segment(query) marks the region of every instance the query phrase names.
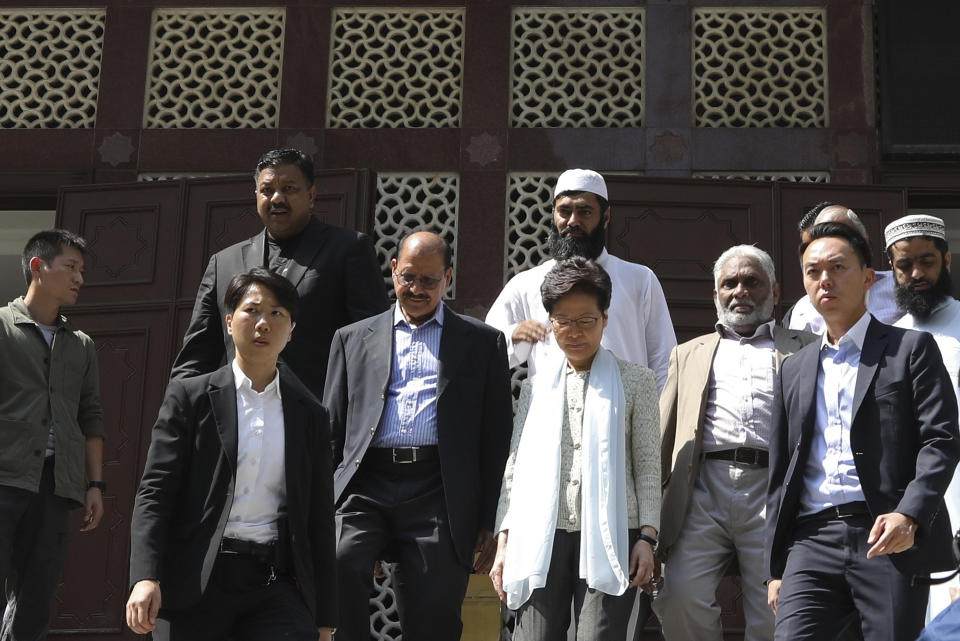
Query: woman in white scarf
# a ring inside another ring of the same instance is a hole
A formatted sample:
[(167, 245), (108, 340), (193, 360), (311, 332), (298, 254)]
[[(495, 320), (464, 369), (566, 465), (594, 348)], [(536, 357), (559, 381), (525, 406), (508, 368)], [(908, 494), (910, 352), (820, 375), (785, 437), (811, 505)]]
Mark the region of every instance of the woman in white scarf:
[(574, 258), (558, 262), (545, 277), (540, 292), (563, 355), (523, 384), (514, 424), (514, 431), (497, 513), (498, 551), (490, 574), (500, 598), (517, 611), (514, 641), (566, 640), (572, 601), (579, 640), (624, 640), (637, 586), (650, 592), (655, 579), (654, 553), (660, 510), (660, 433), (656, 379), (651, 369), (620, 360), (600, 345), (611, 295), (611, 282), (604, 269), (589, 259)]

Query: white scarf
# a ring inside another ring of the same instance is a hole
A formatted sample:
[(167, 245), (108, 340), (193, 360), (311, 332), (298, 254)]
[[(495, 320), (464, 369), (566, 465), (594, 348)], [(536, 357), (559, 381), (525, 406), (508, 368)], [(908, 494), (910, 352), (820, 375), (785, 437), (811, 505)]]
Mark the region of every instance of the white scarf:
[[(618, 363), (609, 351), (601, 346), (592, 362), (585, 402), (582, 431), (581, 488), (581, 534), (578, 576), (586, 580), (588, 587), (613, 595), (623, 594), (628, 585), (628, 540), (626, 506), (625, 399)], [(565, 410), (565, 358), (556, 358), (534, 378), (532, 399), (516, 455), (510, 505), (504, 521), (509, 532), (503, 574), (503, 585), (509, 609), (518, 609), (530, 596), (532, 591), (545, 585), (551, 557), (558, 510), (561, 434)]]

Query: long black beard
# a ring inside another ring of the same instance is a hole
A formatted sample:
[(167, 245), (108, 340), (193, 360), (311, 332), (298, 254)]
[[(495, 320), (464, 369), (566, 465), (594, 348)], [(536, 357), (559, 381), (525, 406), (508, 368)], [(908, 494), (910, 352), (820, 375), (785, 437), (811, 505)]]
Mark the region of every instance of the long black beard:
[(561, 235), (555, 226), (550, 230), (549, 239), (550, 250), (554, 259), (561, 260), (576, 257), (582, 257), (588, 259), (595, 259), (599, 257), (605, 246), (605, 230), (602, 224), (598, 224), (594, 230), (586, 236), (580, 237), (571, 236), (568, 232), (569, 228)]
[(944, 266), (939, 277), (931, 288), (921, 291), (915, 291), (910, 287), (910, 283), (902, 286), (899, 282), (895, 282), (895, 297), (897, 306), (917, 319), (926, 320), (931, 314), (934, 308), (947, 297), (952, 296), (952, 279), (948, 270)]

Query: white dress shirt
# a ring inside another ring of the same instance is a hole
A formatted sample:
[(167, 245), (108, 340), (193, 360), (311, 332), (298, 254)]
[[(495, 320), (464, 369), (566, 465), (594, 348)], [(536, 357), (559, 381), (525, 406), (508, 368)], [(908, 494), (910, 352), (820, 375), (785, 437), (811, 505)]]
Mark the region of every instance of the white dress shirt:
[(234, 495), (223, 537), (268, 543), (278, 538), (278, 518), (283, 515), (286, 504), (285, 459), (284, 453), (285, 441), (284, 421), (278, 371), (262, 393), (252, 389), (252, 382), (242, 371), (234, 358), (232, 364), (237, 394), (237, 415), (238, 453)]
[[(662, 287), (653, 272), (645, 266), (625, 261), (609, 254), (605, 248), (596, 261), (608, 272), (612, 282), (612, 296), (608, 314), (609, 319), (600, 344), (619, 358), (645, 366), (653, 370), (657, 378), (658, 390), (662, 390), (667, 378), (670, 352), (677, 343)], [(551, 259), (543, 264), (515, 275), (506, 285), (492, 305), (485, 319), (486, 323), (501, 330), (505, 335), (510, 366), (514, 367), (527, 362), (529, 377), (535, 374), (538, 360), (561, 353), (551, 330), (544, 341), (534, 344), (524, 341), (514, 344), (512, 340), (513, 331), (520, 322), (531, 319), (548, 325), (549, 315), (542, 305), (540, 288), (546, 274), (557, 262)]]
[[(895, 281), (892, 271), (884, 271), (876, 270), (875, 275), (875, 281), (867, 293), (866, 308), (879, 321), (886, 324), (893, 324), (904, 314), (896, 304), (894, 287)], [(808, 296), (803, 296), (795, 305), (791, 314), (788, 328), (807, 331), (817, 334), (824, 334), (825, 325), (822, 317), (813, 306)]]
[(704, 452), (722, 451), (742, 446), (768, 450), (774, 387), (777, 374), (777, 364), (773, 331), (774, 322), (770, 321), (759, 326), (751, 337), (744, 337), (718, 323), (716, 328), (721, 337), (712, 364), (705, 407), (702, 448)]
[(803, 492), (801, 498), (800, 516), (816, 513), (828, 507), (865, 500), (851, 449), (850, 432), (854, 397), (862, 350), (871, 315), (867, 312), (833, 345), (828, 341), (826, 331), (821, 339), (820, 360), (817, 377), (816, 418), (809, 456), (805, 464)]

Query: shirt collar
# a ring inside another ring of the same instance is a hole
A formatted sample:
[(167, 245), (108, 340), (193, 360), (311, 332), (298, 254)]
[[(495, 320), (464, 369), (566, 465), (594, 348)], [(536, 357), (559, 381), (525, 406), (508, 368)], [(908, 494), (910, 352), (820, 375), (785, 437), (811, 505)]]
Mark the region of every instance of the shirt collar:
[[(244, 392), (256, 394), (262, 394), (255, 391), (252, 386), (252, 381), (244, 374), (235, 357), (231, 363), (235, 381), (235, 386), (238, 392)], [(277, 368), (274, 376), (270, 383), (264, 389), (263, 394), (274, 393), (278, 399), (282, 398), (279, 385), (279, 368)]]
[[(436, 321), (436, 323), (442, 327), (444, 322), (444, 303), (441, 301), (437, 306), (432, 317), (419, 325), (421, 327), (426, 325), (432, 321)], [(394, 321), (393, 327), (395, 327), (401, 323), (409, 327), (413, 327), (407, 321), (398, 302), (395, 304)]]
[(774, 322), (772, 318), (771, 320), (758, 326), (753, 334), (749, 336), (742, 336), (733, 329), (718, 321), (714, 326), (722, 338), (737, 340), (743, 339), (752, 340), (762, 338), (774, 339)]
[(599, 256), (597, 257), (596, 261), (599, 265), (604, 266), (607, 262), (609, 258), (609, 254), (604, 246)]
[[(852, 342), (858, 350), (862, 351), (866, 333), (871, 319), (871, 315), (867, 310), (860, 318), (839, 340), (836, 347), (840, 347), (843, 343)], [(827, 338), (828, 332), (825, 328), (821, 340), (821, 350), (827, 347), (834, 348)]]

